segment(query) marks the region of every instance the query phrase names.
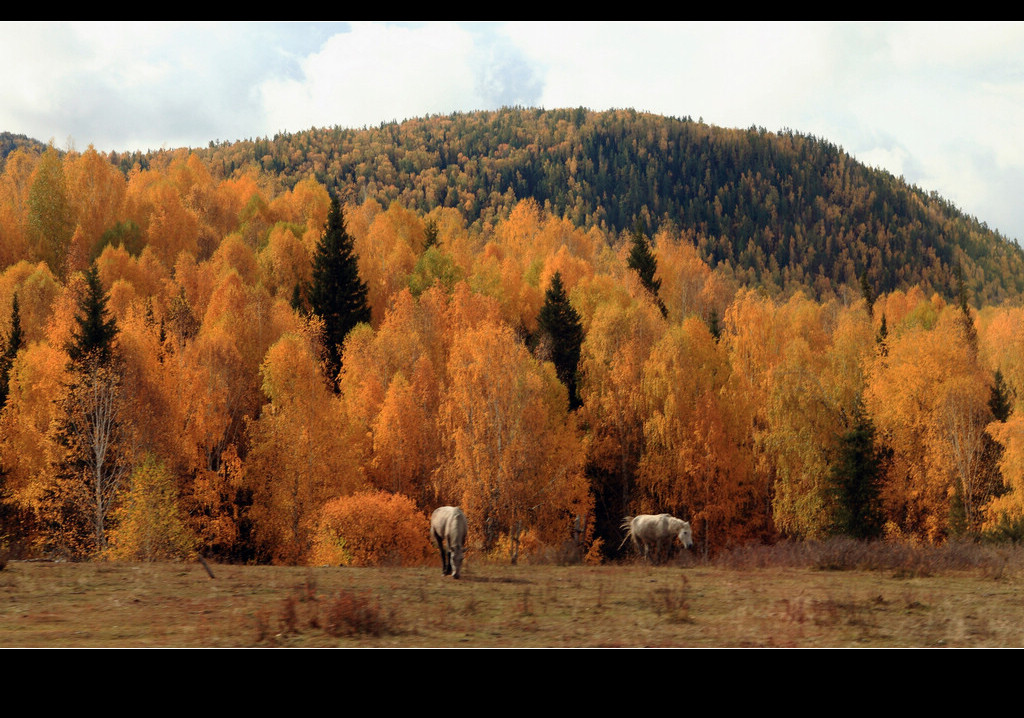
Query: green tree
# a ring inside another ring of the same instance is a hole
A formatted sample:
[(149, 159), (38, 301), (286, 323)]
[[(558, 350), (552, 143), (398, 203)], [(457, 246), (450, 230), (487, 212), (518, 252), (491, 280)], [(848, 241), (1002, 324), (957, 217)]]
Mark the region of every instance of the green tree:
[(17, 294), (13, 295), (12, 303), (11, 318), (10, 322), (11, 328), (8, 335), (7, 345), (0, 358), (0, 411), (5, 406), (9, 390), (9, 375), (17, 354), (23, 344), (23, 338), (20, 320), (20, 313)]
[(424, 228), (424, 250), (426, 250), (437, 245), (439, 237), (439, 232), (436, 220), (430, 219), (426, 221)]
[(351, 329), (361, 322), (369, 322), (371, 314), (367, 299), (368, 293), (367, 285), (359, 278), (357, 260), (353, 250), (353, 240), (347, 232), (342, 210), (338, 198), (333, 196), (323, 236), (318, 244), (313, 260), (313, 275), (308, 294), (311, 309), (323, 322), (323, 343), (326, 356), (326, 373), (334, 390), (338, 391), (337, 378), (341, 368), (341, 348), (345, 338)]
[[(9, 376), (15, 358), (23, 342), (17, 293), (12, 297), (11, 324), (6, 347), (0, 357), (0, 411), (4, 409), (9, 391)], [(2, 463), (0, 463), (0, 551), (9, 549), (12, 538), (16, 536), (21, 513), (14, 501), (7, 483), (7, 473)]]
[(876, 337), (876, 343), (880, 352), (883, 356), (888, 354), (887, 340), (888, 338), (887, 319), (885, 314), (883, 311), (879, 328)]
[(660, 310), (663, 316), (667, 316), (667, 309), (658, 295), (661, 285), (661, 280), (654, 277), (657, 270), (657, 261), (651, 249), (648, 239), (638, 224), (633, 231), (631, 249), (627, 263), (628, 267), (636, 271), (643, 285), (651, 294), (654, 301)]
[(568, 388), (569, 406), (570, 411), (577, 409), (582, 403), (577, 392), (577, 374), (584, 334), (579, 315), (571, 305), (565, 292), (559, 271), (553, 277), (545, 295), (545, 301), (538, 316), (538, 324), (542, 345), (550, 350), (550, 357), (555, 366), (557, 377)]
[(965, 338), (968, 342), (973, 352), (976, 354), (978, 341), (976, 328), (968, 304), (968, 292), (966, 286), (963, 269), (962, 265), (958, 264), (956, 272), (957, 288), (957, 299), (960, 312), (960, 323)]
[(65, 450), (57, 463), (56, 479), (44, 510), (53, 536), (70, 555), (78, 557), (102, 551), (107, 547), (108, 516), (118, 500), (122, 484), (129, 474), (131, 462), (122, 395), (121, 368), (115, 345), (117, 329), (114, 319), (108, 317), (107, 299), (94, 264), (85, 276), (86, 289), (79, 302), (78, 325), (67, 348), (69, 356), (69, 380), (64, 394), (58, 402), (61, 419), (55, 427), (56, 441)]
[(65, 277), (67, 255), (75, 225), (61, 158), (52, 144), (39, 160), (29, 192), (29, 223), (41, 256), (45, 259), (54, 274), (59, 277)]
[(1001, 370), (997, 369), (993, 378), (993, 385), (991, 391), (989, 403), (989, 407), (995, 421), (1005, 422), (1009, 418), (1012, 408), (1011, 396), (1009, 388), (1006, 383)]
[(866, 303), (866, 307), (869, 317), (873, 317), (873, 307), (876, 300), (876, 297), (867, 277), (867, 272), (865, 271), (860, 274), (860, 286), (862, 295)]
[(94, 262), (85, 274), (86, 292), (79, 304), (79, 312), (76, 316), (77, 329), (73, 333), (72, 340), (66, 347), (73, 369), (80, 370), (89, 365), (109, 366), (113, 358), (115, 338), (118, 330), (114, 318), (108, 316), (107, 303), (109, 298), (104, 290), (100, 280), (97, 266)]
[[(993, 498), (1003, 495), (1007, 489), (1000, 467), (1004, 452), (1004, 446), (994, 439), (990, 433), (986, 432), (983, 439), (982, 470), (982, 478), (980, 486), (979, 506), (983, 506)], [(1009, 419), (1012, 409), (1012, 398), (1010, 389), (1005, 382), (1001, 371), (997, 369), (994, 375), (988, 405), (994, 422), (1004, 423)]]
[(129, 487), (124, 500), (115, 512), (116, 529), (110, 532), (109, 558), (136, 561), (185, 560), (195, 551), (197, 540), (187, 527), (184, 514), (179, 505), (178, 493), (174, 478), (164, 463), (150, 454), (132, 473)]
[(880, 492), (881, 488), (883, 455), (876, 446), (874, 426), (862, 407), (858, 404), (851, 426), (839, 437), (838, 454), (831, 471), (831, 483), (833, 495), (833, 529), (835, 533), (862, 539), (880, 538), (883, 527)]

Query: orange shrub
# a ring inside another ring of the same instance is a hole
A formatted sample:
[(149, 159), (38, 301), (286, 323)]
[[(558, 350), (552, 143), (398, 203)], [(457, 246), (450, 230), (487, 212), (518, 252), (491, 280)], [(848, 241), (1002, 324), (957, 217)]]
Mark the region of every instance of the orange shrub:
[(405, 495), (378, 491), (358, 493), (330, 501), (323, 506), (313, 550), (312, 563), (320, 564), (354, 566), (389, 565), (423, 565), (433, 556), (434, 550), (429, 540), (429, 521), (417, 508), (414, 502)]

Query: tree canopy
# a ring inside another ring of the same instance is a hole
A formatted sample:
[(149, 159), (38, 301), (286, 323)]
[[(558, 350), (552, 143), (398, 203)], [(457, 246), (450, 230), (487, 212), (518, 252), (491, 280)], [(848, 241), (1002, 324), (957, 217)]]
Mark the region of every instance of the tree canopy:
[(323, 321), (323, 344), (327, 359), (327, 376), (335, 386), (341, 366), (341, 348), (345, 338), (356, 324), (370, 321), (370, 308), (367, 302), (368, 288), (359, 275), (357, 261), (353, 251), (353, 242), (346, 229), (343, 211), (336, 195), (332, 199), (323, 235), (318, 244), (313, 258), (312, 281), (309, 290), (309, 299), (312, 312)]

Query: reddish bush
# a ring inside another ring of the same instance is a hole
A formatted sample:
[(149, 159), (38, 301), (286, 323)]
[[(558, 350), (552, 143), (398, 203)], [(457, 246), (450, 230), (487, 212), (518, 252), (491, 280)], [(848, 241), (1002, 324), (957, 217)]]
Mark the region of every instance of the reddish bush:
[(329, 501), (322, 509), (312, 561), (318, 564), (356, 566), (387, 565), (420, 565), (426, 563), (434, 553), (429, 540), (429, 524), (427, 519), (417, 508), (414, 502), (404, 495), (384, 492), (363, 492)]

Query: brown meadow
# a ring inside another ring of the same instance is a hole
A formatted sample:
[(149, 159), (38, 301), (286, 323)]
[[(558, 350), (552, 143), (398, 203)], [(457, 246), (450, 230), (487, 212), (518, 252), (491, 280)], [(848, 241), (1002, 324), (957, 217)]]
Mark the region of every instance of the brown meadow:
[(940, 551), (877, 549), (867, 560), (850, 543), (816, 551), (790, 546), (736, 553), (709, 564), (699, 564), (688, 554), (667, 567), (632, 564), (595, 566), (507, 565), (470, 557), (463, 580), (442, 579), (439, 567), (379, 567), (357, 568), (212, 565), (212, 580), (198, 563), (8, 563), (0, 576), (0, 647), (842, 647), (999, 647), (1024, 645), (1024, 563), (1020, 550), (953, 547)]

